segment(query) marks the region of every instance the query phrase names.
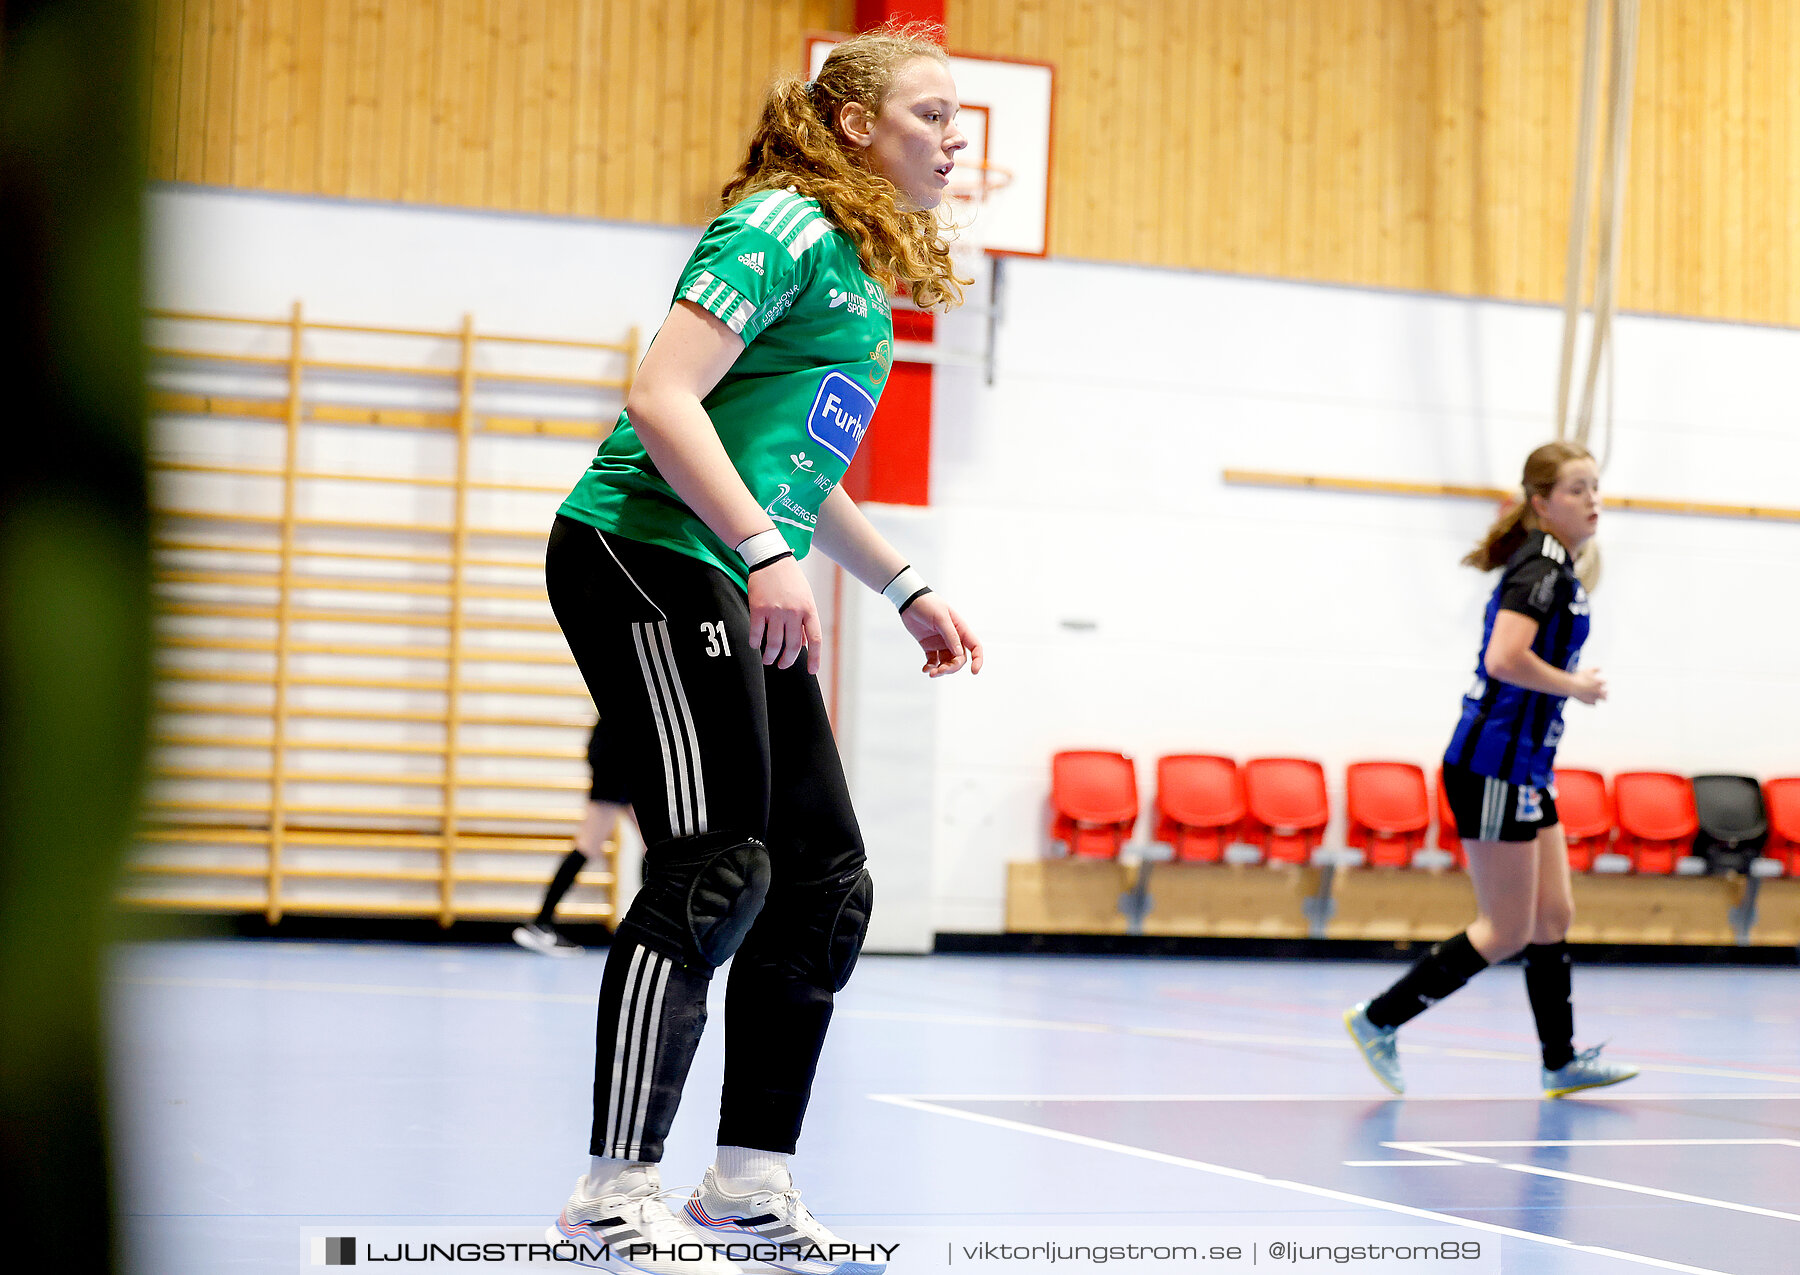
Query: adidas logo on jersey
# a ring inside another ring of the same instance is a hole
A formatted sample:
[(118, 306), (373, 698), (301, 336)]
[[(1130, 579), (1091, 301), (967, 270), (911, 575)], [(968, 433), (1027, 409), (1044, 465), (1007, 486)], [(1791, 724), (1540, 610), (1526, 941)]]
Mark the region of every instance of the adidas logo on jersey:
[(738, 260), (760, 276), (764, 275), (764, 253), (760, 252), (748, 253), (739, 255)]

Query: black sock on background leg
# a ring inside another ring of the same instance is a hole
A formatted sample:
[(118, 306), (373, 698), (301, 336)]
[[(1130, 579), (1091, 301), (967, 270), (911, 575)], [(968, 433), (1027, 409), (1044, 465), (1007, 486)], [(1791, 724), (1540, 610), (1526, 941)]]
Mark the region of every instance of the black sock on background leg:
[(550, 928), (553, 924), (555, 912), (561, 901), (573, 884), (577, 875), (587, 862), (587, 856), (580, 848), (573, 848), (563, 859), (550, 885), (536, 922), (540, 927)]
[(1472, 945), (1464, 932), (1433, 946), (1393, 985), (1370, 1003), (1366, 1012), (1370, 1022), (1382, 1029), (1396, 1028), (1462, 987), (1474, 975), (1487, 967), (1488, 963)]
[(1571, 958), (1566, 940), (1553, 943), (1527, 945), (1521, 956), (1527, 990), (1542, 1049), (1543, 1067), (1554, 1072), (1574, 1059)]

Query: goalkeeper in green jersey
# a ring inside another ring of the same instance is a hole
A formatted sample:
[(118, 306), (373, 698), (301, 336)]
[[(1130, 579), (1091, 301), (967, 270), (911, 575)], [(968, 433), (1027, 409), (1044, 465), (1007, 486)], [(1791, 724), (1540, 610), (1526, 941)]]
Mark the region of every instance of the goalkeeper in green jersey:
[[(966, 624), (861, 514), (839, 484), (872, 418), (893, 357), (889, 291), (903, 285), (918, 306), (944, 309), (962, 298), (936, 212), (964, 138), (956, 126), (957, 92), (935, 30), (891, 25), (838, 44), (813, 82), (789, 78), (772, 87), (745, 158), (675, 287), (670, 312), (647, 352), (617, 426), (560, 509), (546, 558), (550, 601), (609, 731), (617, 732), (646, 852), (642, 888), (615, 934), (600, 989), (590, 1171), (579, 1179), (553, 1234), (575, 1244), (610, 1245), (616, 1269), (721, 1275), (726, 1248), (803, 1275), (868, 1275), (880, 1269), (811, 1218), (788, 1173), (831, 1011), (861, 949), (873, 896), (863, 846), (818, 683), (823, 640), (816, 603), (798, 561), (815, 545), (895, 607), (932, 677), (981, 668), (982, 648)], [(662, 1201), (658, 1164), (705, 1019), (711, 973), (734, 955), (725, 1001), (725, 1070), (716, 1158), (678, 1218)]]

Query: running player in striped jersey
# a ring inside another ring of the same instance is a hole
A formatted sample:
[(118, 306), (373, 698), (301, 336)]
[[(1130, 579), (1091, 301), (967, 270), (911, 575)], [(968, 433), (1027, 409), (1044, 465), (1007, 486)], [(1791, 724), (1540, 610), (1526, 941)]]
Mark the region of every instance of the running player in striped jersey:
[(1505, 567), (1488, 604), (1476, 676), (1443, 761), (1443, 784), (1467, 857), (1480, 915), (1465, 931), (1433, 947), (1386, 992), (1345, 1012), (1345, 1024), (1376, 1076), (1396, 1094), (1405, 1091), (1394, 1040), (1400, 1026), (1462, 986), (1487, 965), (1520, 953), (1542, 1052), (1542, 1089), (1550, 1097), (1628, 1080), (1637, 1069), (1598, 1058), (1598, 1047), (1577, 1053), (1573, 1047), (1570, 959), (1565, 937), (1574, 913), (1566, 844), (1556, 813), (1553, 766), (1567, 698), (1593, 706), (1607, 696), (1600, 672), (1578, 670), (1579, 655), (1589, 631), (1589, 597), (1572, 563), (1596, 531), (1601, 506), (1597, 467), (1588, 451), (1560, 441), (1536, 449), (1525, 462), (1522, 501), (1499, 519), (1464, 563), (1485, 571)]
[[(932, 677), (981, 666), (982, 649), (966, 625), (864, 518), (839, 484), (872, 417), (892, 356), (889, 288), (903, 283), (921, 307), (952, 306), (962, 296), (935, 213), (959, 149), (956, 90), (943, 49), (920, 28), (886, 27), (839, 43), (814, 82), (782, 81), (771, 90), (745, 160), (677, 283), (670, 312), (645, 357), (617, 426), (558, 513), (545, 567), (551, 603), (609, 731), (617, 734), (646, 851), (642, 888), (616, 931), (600, 988), (591, 1158), (551, 1236), (609, 1252), (610, 1269), (714, 1275), (737, 1269), (717, 1255), (728, 1249), (800, 1275), (871, 1275), (884, 1268), (810, 1216), (788, 1172), (832, 1009), (861, 949), (873, 895), (861, 838), (817, 681), (823, 641), (812, 592), (797, 560), (815, 545), (894, 605)], [(725, 1000), (725, 1069), (716, 1158), (678, 1220), (663, 1202), (658, 1165), (704, 1022), (709, 978), (734, 953)]]

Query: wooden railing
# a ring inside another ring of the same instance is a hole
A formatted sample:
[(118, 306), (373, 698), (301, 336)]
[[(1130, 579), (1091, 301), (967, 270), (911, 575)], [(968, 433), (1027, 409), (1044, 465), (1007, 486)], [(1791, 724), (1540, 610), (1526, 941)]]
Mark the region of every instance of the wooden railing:
[[(480, 334), (471, 318), (454, 331), (309, 322), (298, 303), (286, 320), (168, 311), (152, 312), (158, 712), (153, 784), (123, 897), (137, 907), (262, 913), (272, 924), (288, 913), (499, 918), (530, 915), (584, 807), (584, 745), (594, 712), (543, 594), (542, 547), (556, 505), (616, 416), (638, 357), (637, 330), (616, 344)], [(610, 842), (562, 909), (568, 919), (613, 920), (616, 846)]]
[[(1233, 469), (1225, 469), (1221, 477), (1226, 484), (1289, 488), (1348, 493), (1417, 496), (1482, 500), (1497, 503), (1518, 498), (1517, 489), (1469, 485)], [(1605, 504), (1610, 509), (1678, 515), (1800, 522), (1800, 507), (1719, 503), (1606, 493)]]

